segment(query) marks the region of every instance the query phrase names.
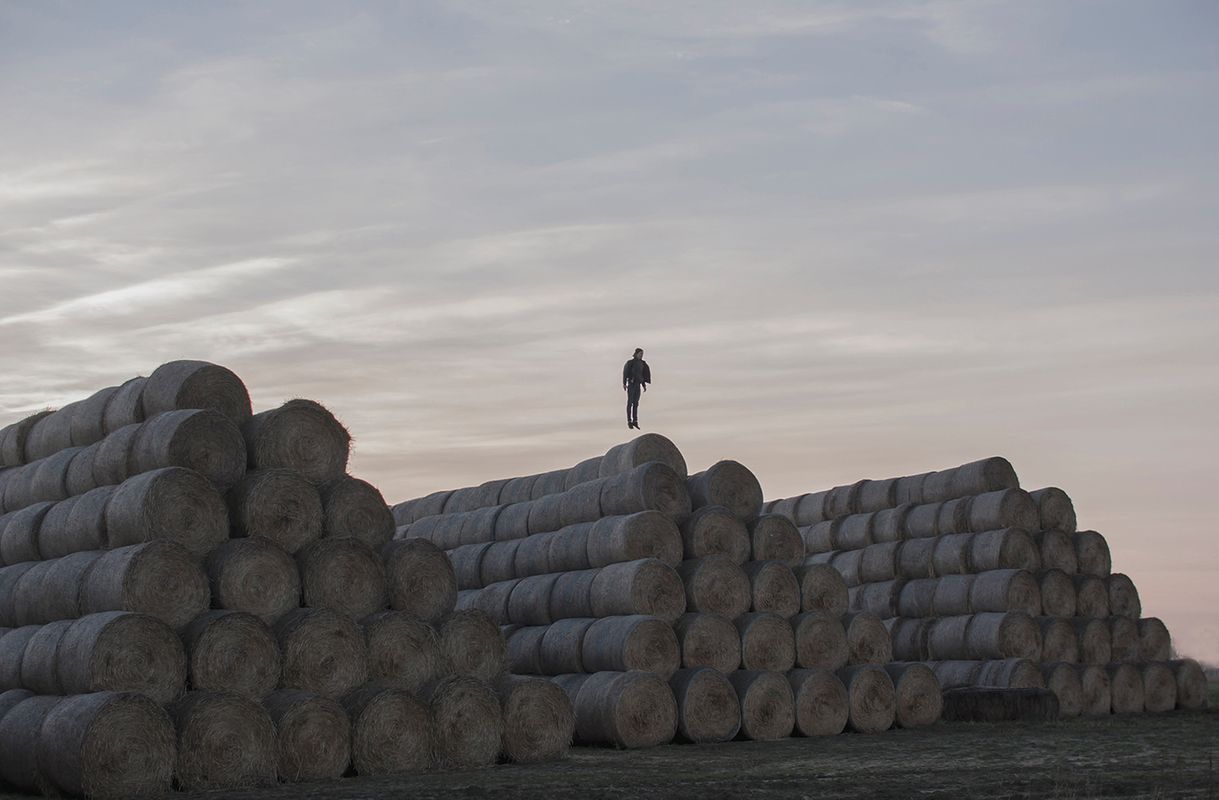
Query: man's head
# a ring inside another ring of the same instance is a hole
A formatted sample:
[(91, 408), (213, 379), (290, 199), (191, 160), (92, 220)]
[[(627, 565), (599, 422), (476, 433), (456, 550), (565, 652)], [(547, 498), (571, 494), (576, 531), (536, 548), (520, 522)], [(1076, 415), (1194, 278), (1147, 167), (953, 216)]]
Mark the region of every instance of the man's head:
[(642, 358), (644, 351), (640, 348), (636, 348), (634, 352), (634, 358)]

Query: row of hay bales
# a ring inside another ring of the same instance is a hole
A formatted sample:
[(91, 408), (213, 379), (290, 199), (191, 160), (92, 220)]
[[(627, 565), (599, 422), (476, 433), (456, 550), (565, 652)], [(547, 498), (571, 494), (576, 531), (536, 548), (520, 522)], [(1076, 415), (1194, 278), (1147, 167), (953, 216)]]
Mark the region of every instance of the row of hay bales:
[(782, 515), (760, 513), (763, 493), (755, 476), (738, 462), (724, 461), (690, 477), (680, 451), (666, 438), (648, 433), (571, 468), (436, 493), (395, 505), (396, 541), (426, 540), (447, 551), (457, 575), (460, 608), (480, 610), (502, 625), (507, 644), (507, 665), (512, 674), (546, 676), (565, 689), (575, 705), (577, 742), (639, 748), (677, 740), (701, 742), (833, 734), (847, 729), (868, 732), (927, 724), (939, 717), (940, 689), (931, 669), (920, 665), (887, 666), (892, 660), (889, 635), (878, 616), (847, 612), (848, 590), (841, 576), (828, 565), (805, 563), (804, 544), (794, 523)]
[(547, 680), (514, 678), (504, 671), (504, 643), (498, 627), (478, 611), (456, 611), (457, 580), (443, 551), (423, 540), (393, 541), (394, 520), (376, 487), (346, 474), (351, 436), (322, 405), (301, 399), (254, 415), (241, 379), (222, 367), (202, 362), (172, 362), (143, 377), (4, 428), (0, 497), (0, 779), (19, 790), (123, 798), (180, 789), (223, 789), (332, 778), (347, 774), (386, 774), (559, 757), (570, 744), (574, 719), (567, 696)]
[(826, 490), (768, 502), (765, 509), (796, 522), (809, 554), (805, 563), (832, 566), (848, 586), (850, 609), (879, 615), (890, 632), (894, 656), (899, 662), (928, 664), (946, 689), (980, 686), (1023, 689), (1048, 687), (1057, 695), (1062, 716), (1196, 707), (1206, 703), (1199, 666), (1190, 660), (1173, 660), (1170, 634), (1161, 620), (1144, 616), (1136, 586), (1127, 575), (1113, 572), (1109, 545), (1097, 531), (1078, 530), (1074, 505), (1065, 491), (1055, 487), (1028, 492), (1021, 489), (1015, 470), (1006, 459), (994, 457), (945, 470), (907, 477), (860, 481)]

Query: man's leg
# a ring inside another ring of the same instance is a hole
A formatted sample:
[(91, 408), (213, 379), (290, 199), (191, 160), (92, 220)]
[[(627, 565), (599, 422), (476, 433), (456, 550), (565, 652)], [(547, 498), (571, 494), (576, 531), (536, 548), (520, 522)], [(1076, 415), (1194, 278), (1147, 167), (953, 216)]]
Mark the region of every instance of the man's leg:
[(629, 424), (637, 424), (638, 406), (641, 392), (638, 384), (633, 384), (628, 387), (627, 420)]

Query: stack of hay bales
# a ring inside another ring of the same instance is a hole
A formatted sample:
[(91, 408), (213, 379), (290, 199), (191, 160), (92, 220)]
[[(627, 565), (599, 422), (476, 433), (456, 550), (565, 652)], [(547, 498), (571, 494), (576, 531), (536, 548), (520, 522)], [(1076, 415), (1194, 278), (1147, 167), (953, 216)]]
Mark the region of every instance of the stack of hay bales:
[(206, 362), (179, 361), (50, 413), (36, 414), (0, 430), (0, 764), (0, 777), (20, 790), (120, 798), (180, 789), (225, 789), (309, 780), (494, 763), (498, 756), (521, 760), (560, 756), (571, 742), (572, 712), (564, 694), (548, 682), (513, 680), (503, 672), (504, 643), (497, 627), (481, 616), (455, 612), (456, 579), (444, 553), (423, 541), (391, 542), (395, 523), (379, 491), (346, 473), (351, 436), (320, 404), (300, 399), (254, 415), (246, 388), (232, 371)]
[(507, 663), (512, 674), (547, 676), (567, 692), (575, 707), (578, 742), (640, 748), (679, 739), (699, 742), (830, 734), (849, 728), (867, 732), (926, 724), (939, 717), (940, 690), (930, 670), (910, 670), (912, 677), (892, 676), (883, 666), (892, 660), (888, 633), (875, 615), (847, 612), (847, 589), (840, 575), (828, 566), (804, 564), (804, 544), (795, 525), (783, 515), (761, 514), (762, 490), (755, 476), (739, 463), (725, 460), (691, 477), (679, 449), (663, 436), (646, 434), (572, 467), (432, 494), (395, 505), (396, 542), (425, 540), (448, 552), (459, 585), (458, 608), (482, 612), (501, 625), (507, 642)]
[(896, 671), (920, 664), (932, 668), (943, 687), (1049, 688), (1057, 695), (1063, 716), (1199, 707), (1206, 703), (1204, 675), (1195, 661), (1173, 659), (1168, 631), (1158, 618), (1143, 618), (1136, 588), (1128, 576), (1112, 572), (1108, 545), (1101, 533), (1077, 530), (1076, 512), (1068, 494), (1054, 487), (1025, 492), (1007, 459), (993, 457), (949, 469), (906, 477), (860, 481), (823, 491), (767, 502), (765, 508), (797, 523), (808, 552), (806, 565), (829, 565), (841, 574), (849, 588), (850, 609), (882, 616), (891, 634)]

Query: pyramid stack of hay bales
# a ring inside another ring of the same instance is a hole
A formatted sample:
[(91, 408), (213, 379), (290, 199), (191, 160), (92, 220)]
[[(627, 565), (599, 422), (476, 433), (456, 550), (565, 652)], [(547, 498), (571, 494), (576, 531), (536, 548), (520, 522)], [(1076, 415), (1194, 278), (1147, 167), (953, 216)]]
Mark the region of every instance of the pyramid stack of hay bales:
[(537, 761), (562, 756), (576, 724), (566, 694), (548, 682), (507, 683), (501, 630), (478, 611), (457, 611), (457, 579), (444, 552), (424, 540), (393, 541), (394, 520), (378, 489), (346, 473), (351, 436), (329, 411), (315, 401), (295, 400), (255, 414), (243, 382), (231, 371), (207, 362), (177, 361), (53, 412), (36, 414), (0, 429), (0, 735), (2, 776), (22, 790), (122, 798), (179, 789), (225, 789), (340, 777), (487, 765), (501, 758)]
[(1058, 714), (1069, 716), (1203, 707), (1201, 668), (1193, 661), (1173, 661), (1169, 633), (1159, 618), (1143, 617), (1137, 589), (1128, 576), (1113, 572), (1108, 544), (1097, 531), (1078, 530), (1075, 508), (1067, 492), (1055, 487), (1024, 492), (1010, 461), (994, 457), (943, 470), (905, 477), (861, 481), (766, 503), (765, 510), (785, 515), (797, 525), (808, 552), (805, 565), (834, 568), (848, 585), (850, 610), (882, 617), (891, 635), (895, 672), (921, 664), (930, 668), (946, 690), (979, 687), (1016, 690), (1049, 688), (1057, 697)]

